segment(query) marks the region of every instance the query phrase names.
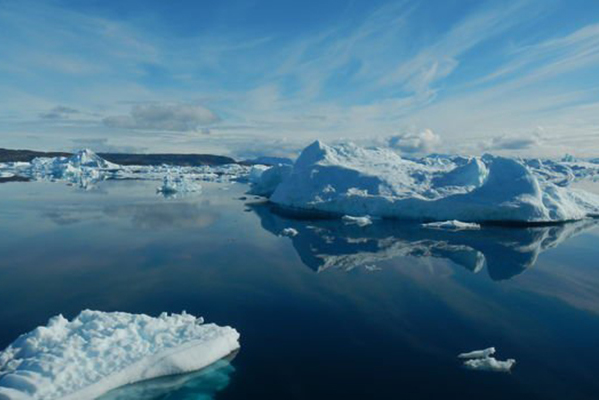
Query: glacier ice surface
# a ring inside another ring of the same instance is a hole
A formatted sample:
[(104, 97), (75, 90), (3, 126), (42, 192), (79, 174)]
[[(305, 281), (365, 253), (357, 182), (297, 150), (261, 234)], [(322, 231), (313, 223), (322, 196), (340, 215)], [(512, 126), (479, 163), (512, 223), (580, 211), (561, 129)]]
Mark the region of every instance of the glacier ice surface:
[(158, 377), (199, 370), (223, 358), (239, 348), (239, 334), (235, 329), (204, 323), (203, 319), (186, 313), (169, 315), (165, 313), (155, 318), (145, 315), (120, 312), (105, 312), (86, 310), (70, 321), (60, 315), (50, 319), (46, 326), (41, 326), (19, 337), (0, 354), (0, 399), (48, 399), (79, 400), (92, 399), (106, 392), (121, 386)]

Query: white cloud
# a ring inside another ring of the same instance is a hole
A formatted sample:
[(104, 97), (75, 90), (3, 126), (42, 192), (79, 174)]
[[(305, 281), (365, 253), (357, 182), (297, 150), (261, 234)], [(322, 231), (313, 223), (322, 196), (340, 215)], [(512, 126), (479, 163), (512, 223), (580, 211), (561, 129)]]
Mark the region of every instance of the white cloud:
[(218, 121), (219, 117), (212, 111), (202, 106), (189, 104), (170, 104), (159, 103), (155, 104), (139, 104), (133, 107), (129, 115), (124, 115), (110, 116), (103, 119), (103, 123), (108, 127), (115, 128), (141, 130), (168, 131), (180, 132), (199, 131), (204, 131), (206, 126)]
[(426, 129), (419, 132), (413, 132), (392, 136), (388, 138), (388, 146), (393, 149), (398, 150), (404, 153), (429, 153), (436, 149), (441, 143), (441, 138), (430, 129)]
[(514, 151), (523, 150), (528, 150), (539, 147), (543, 145), (543, 139), (541, 135), (544, 129), (538, 127), (535, 131), (529, 134), (515, 135), (502, 135), (494, 137), (487, 141), (483, 142), (481, 146), (483, 150), (510, 150)]

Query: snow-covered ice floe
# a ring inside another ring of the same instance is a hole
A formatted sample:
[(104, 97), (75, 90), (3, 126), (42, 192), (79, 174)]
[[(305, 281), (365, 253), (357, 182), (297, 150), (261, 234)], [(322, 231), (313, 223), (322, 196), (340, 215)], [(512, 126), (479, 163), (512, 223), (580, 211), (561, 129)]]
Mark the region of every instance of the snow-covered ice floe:
[(517, 362), (513, 359), (508, 359), (504, 361), (498, 360), (492, 356), (496, 351), (494, 347), (490, 347), (490, 348), (459, 354), (457, 358), (465, 359), (464, 364), (465, 367), (470, 369), (497, 372), (510, 372), (512, 367)]
[(41, 326), (26, 334), (22, 335), (0, 354), (0, 399), (46, 399), (79, 400), (92, 399), (108, 391), (124, 385), (153, 378), (199, 370), (225, 357), (239, 348), (239, 334), (235, 329), (204, 323), (203, 319), (185, 313), (168, 315), (164, 313), (156, 318), (145, 315), (116, 312), (111, 313), (85, 310), (70, 322), (60, 315), (50, 319), (47, 326)]
[[(275, 167), (263, 171), (253, 179), (255, 191), (270, 196), (270, 201), (278, 206), (310, 214), (330, 216), (357, 215), (369, 215), (376, 217), (433, 221), (459, 220), (465, 222), (506, 222), (526, 224), (563, 222), (599, 215), (599, 196), (580, 190), (564, 187), (569, 170), (560, 171), (561, 164), (550, 166), (542, 164), (533, 167), (520, 160), (488, 155), (481, 157), (449, 157), (432, 156), (417, 160), (405, 159), (389, 149), (360, 147), (350, 143), (331, 146), (318, 141), (305, 148), (293, 166)], [(596, 173), (588, 167), (587, 174)]]
[(444, 221), (427, 223), (421, 225), (426, 228), (438, 229), (457, 230), (472, 229), (477, 230), (475, 229), (480, 229), (480, 225), (476, 223), (469, 223), (456, 220), (452, 220), (448, 221)]

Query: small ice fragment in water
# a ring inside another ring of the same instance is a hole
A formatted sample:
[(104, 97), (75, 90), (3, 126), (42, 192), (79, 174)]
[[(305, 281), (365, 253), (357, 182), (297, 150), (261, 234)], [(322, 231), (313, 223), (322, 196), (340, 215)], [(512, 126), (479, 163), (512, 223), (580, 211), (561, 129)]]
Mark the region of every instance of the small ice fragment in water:
[(511, 368), (516, 362), (514, 359), (508, 359), (504, 361), (498, 360), (491, 356), (497, 352), (493, 346), (482, 350), (478, 350), (466, 353), (462, 353), (458, 355), (458, 358), (468, 360), (464, 361), (464, 366), (469, 369), (496, 372), (510, 372)]
[(494, 347), (491, 347), (486, 349), (473, 351), (466, 353), (462, 353), (458, 355), (458, 358), (467, 359), (485, 358), (495, 354), (496, 350)]
[(381, 269), (381, 268), (375, 265), (365, 265), (364, 267), (367, 272), (373, 272), (380, 271)]
[(450, 220), (446, 221), (434, 222), (422, 224), (423, 227), (428, 228), (439, 229), (460, 230), (464, 230), (468, 229), (473, 230), (480, 229), (480, 225), (476, 223), (469, 223), (456, 220)]
[(342, 221), (347, 225), (354, 224), (360, 226), (358, 227), (363, 227), (372, 224), (372, 219), (368, 215), (357, 217), (355, 216), (345, 215), (342, 217)]
[(293, 237), (297, 235), (298, 235), (299, 232), (295, 229), (290, 227), (283, 229), (280, 235), (283, 236)]
[(486, 357), (484, 358), (471, 359), (464, 362), (465, 366), (470, 369), (477, 370), (497, 372), (510, 372), (511, 368), (517, 362), (513, 359), (508, 359), (505, 361), (500, 361), (492, 357)]

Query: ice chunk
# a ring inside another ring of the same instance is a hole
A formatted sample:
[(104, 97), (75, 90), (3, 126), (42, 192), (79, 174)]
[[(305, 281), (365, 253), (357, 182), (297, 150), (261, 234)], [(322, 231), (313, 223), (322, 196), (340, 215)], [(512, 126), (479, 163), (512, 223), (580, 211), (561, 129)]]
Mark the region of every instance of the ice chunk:
[(283, 229), (281, 232), (281, 236), (285, 236), (292, 237), (296, 236), (299, 232), (296, 229), (290, 227)]
[(50, 319), (48, 324), (21, 336), (0, 354), (0, 399), (59, 399), (70, 400), (91, 399), (120, 386), (153, 378), (198, 370), (215, 362), (239, 348), (239, 334), (232, 328), (203, 323), (203, 319), (185, 313), (168, 315), (164, 313), (156, 318), (141, 314), (132, 314), (120, 312), (105, 312), (85, 310), (70, 322), (60, 315)]
[(367, 214), (378, 217), (437, 221), (456, 220), (467, 222), (488, 222), (537, 223), (576, 220), (599, 214), (599, 196), (579, 190), (561, 187), (550, 180), (540, 177), (519, 160), (487, 155), (481, 158), (458, 163), (424, 162), (420, 160), (407, 160), (388, 149), (364, 148), (351, 144), (328, 146), (318, 141), (305, 148), (290, 173), (276, 188), (270, 198), (273, 203), (286, 208), (334, 216)]
[(157, 188), (157, 192), (161, 193), (166, 197), (172, 196), (178, 193), (186, 193), (197, 192), (201, 190), (201, 185), (191, 181), (189, 178), (184, 175), (180, 175), (174, 176), (168, 174), (163, 177), (163, 182), (161, 186)]
[(452, 220), (446, 221), (427, 223), (421, 226), (428, 228), (441, 229), (456, 230), (473, 229), (480, 229), (480, 225), (476, 223), (469, 223), (463, 222), (456, 220)]
[(252, 185), (250, 192), (252, 194), (264, 196), (270, 196), (281, 182), (289, 176), (292, 170), (291, 165), (277, 165), (269, 168), (261, 168), (264, 166), (254, 166), (250, 172), (250, 181)]
[(493, 357), (483, 357), (485, 358), (471, 359), (464, 362), (464, 366), (470, 369), (497, 372), (510, 372), (512, 367), (517, 361), (513, 359), (508, 359), (504, 361), (497, 360)]
[(494, 354), (495, 354), (496, 350), (494, 347), (490, 347), (482, 350), (477, 350), (465, 353), (458, 354), (458, 358), (467, 359), (472, 359), (483, 358), (488, 357)]
[(345, 215), (341, 218), (344, 223), (349, 225), (354, 224), (358, 226), (363, 227), (372, 224), (372, 220), (369, 215), (356, 217), (356, 216)]
[(482, 350), (471, 351), (471, 352), (459, 354), (457, 358), (466, 359), (468, 360), (464, 361), (464, 366), (470, 369), (479, 370), (498, 372), (509, 372), (516, 361), (513, 359), (508, 359), (504, 361), (500, 361), (491, 356), (497, 351), (493, 346)]

